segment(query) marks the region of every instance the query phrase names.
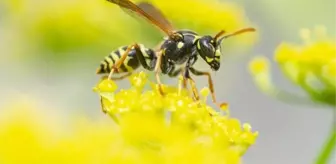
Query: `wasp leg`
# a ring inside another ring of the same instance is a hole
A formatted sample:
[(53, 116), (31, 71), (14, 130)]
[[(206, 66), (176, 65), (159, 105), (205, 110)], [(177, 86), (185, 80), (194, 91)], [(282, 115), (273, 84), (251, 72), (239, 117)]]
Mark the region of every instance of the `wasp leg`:
[(188, 80), (191, 86), (192, 91), (194, 96), (194, 100), (199, 101), (200, 100), (197, 87), (196, 86), (195, 81), (190, 77), (189, 76)]
[[(116, 81), (124, 79), (130, 76), (131, 74), (132, 76), (132, 72), (130, 72), (128, 73), (118, 77), (111, 77), (110, 80), (112, 80)], [(103, 80), (108, 78), (108, 77), (106, 74), (104, 77), (103, 75), (101, 79), (103, 79)]]
[(103, 98), (104, 97), (100, 96), (100, 100), (101, 108), (102, 112), (106, 114), (107, 112), (107, 111), (104, 106), (103, 102)]
[(186, 84), (184, 76), (181, 75), (181, 72), (183, 72), (183, 69), (181, 68), (178, 69), (170, 72), (168, 74), (169, 77), (175, 77), (179, 75), (183, 77), (179, 78), (178, 87), (178, 91), (179, 95), (181, 94), (182, 90), (182, 88), (186, 88)]
[(160, 69), (162, 61), (161, 62), (162, 58), (162, 51), (158, 51), (160, 52), (157, 54), (157, 59), (155, 67), (155, 71), (154, 69), (156, 75), (156, 79), (159, 86), (159, 91), (161, 95), (165, 95), (164, 94), (162, 87), (162, 84), (160, 78)]
[[(150, 71), (154, 70), (155, 68), (155, 63), (156, 65), (155, 61), (156, 63), (154, 56), (149, 58), (148, 56), (150, 55), (146, 54), (147, 58), (145, 57), (143, 53), (146, 53), (146, 51), (147, 50), (141, 49), (145, 47), (141, 47), (137, 44), (136, 43), (134, 47), (136, 51), (136, 53), (135, 53), (138, 60), (143, 67), (144, 68)], [(149, 64), (148, 62), (147, 64), (146, 59), (150, 59), (151, 61)], [(155, 52), (152, 49), (153, 53)]]
[(226, 103), (224, 103), (218, 104), (216, 98), (215, 94), (214, 89), (213, 81), (209, 72), (205, 72), (199, 71), (195, 69), (192, 67), (188, 69), (195, 75), (198, 76), (207, 76), (208, 78), (208, 83), (212, 98), (213, 104), (214, 102), (217, 106), (221, 107), (226, 105)]
[[(103, 97), (102, 96), (98, 96), (100, 97), (100, 104), (102, 112), (106, 114), (107, 112), (107, 111), (104, 106), (103, 101)], [(108, 76), (106, 75), (104, 76), (103, 77), (102, 75), (101, 80), (104, 80), (108, 78)]]
[(175, 77), (179, 75), (183, 76), (182, 77), (182, 79), (179, 79), (179, 85), (178, 83), (179, 89), (178, 87), (180, 93), (183, 87), (183, 89), (188, 89), (187, 86), (187, 78), (186, 80), (185, 76), (181, 75), (182, 71), (183, 73), (185, 69), (184, 68), (180, 68), (176, 70), (169, 73), (168, 74), (169, 77)]
[(112, 80), (114, 78), (112, 77), (114, 72), (117, 71), (118, 71), (119, 68), (123, 63), (127, 57), (132, 48), (138, 44), (134, 44), (129, 46), (128, 46), (126, 50), (119, 60), (113, 65), (108, 77), (108, 79)]
[(175, 70), (168, 73), (168, 76), (171, 77), (175, 77), (179, 75), (183, 70), (182, 68)]
[(186, 78), (183, 77), (183, 88), (188, 89), (187, 86), (187, 82)]
[(189, 71), (189, 69), (185, 69), (184, 76), (184, 80), (185, 78), (187, 82), (188, 81), (191, 87), (191, 89), (193, 93), (194, 97), (193, 97), (195, 101), (197, 101), (201, 98), (199, 98), (199, 94), (197, 93), (199, 93), (194, 80), (191, 78)]

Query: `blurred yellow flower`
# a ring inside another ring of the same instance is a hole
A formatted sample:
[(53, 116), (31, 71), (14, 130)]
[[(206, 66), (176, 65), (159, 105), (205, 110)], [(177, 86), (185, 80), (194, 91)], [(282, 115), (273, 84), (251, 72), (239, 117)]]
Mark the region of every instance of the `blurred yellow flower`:
[[(71, 1), (65, 0), (53, 0), (47, 1), (27, 0), (4, 1), (11, 24), (16, 27), (27, 39), (27, 44), (34, 44), (39, 47), (58, 52), (64, 52), (86, 48), (116, 48), (122, 44), (130, 44), (135, 41), (140, 42), (145, 42), (150, 46), (154, 46), (158, 41), (159, 31), (153, 33), (153, 31), (140, 26), (143, 25), (127, 15), (115, 5), (110, 3), (105, 0), (75, 0)], [(245, 15), (243, 10), (238, 6), (231, 3), (214, 0), (210, 1), (196, 0), (173, 0), (169, 1), (149, 0), (155, 5), (175, 24), (178, 29), (191, 29), (203, 34), (208, 34), (213, 35), (222, 30), (230, 32), (252, 25)], [(231, 39), (227, 43), (237, 43), (240, 50), (244, 47), (250, 46), (256, 41), (256, 34), (238, 36)], [(139, 0), (134, 1), (139, 3)]]
[[(29, 164), (42, 164), (49, 163), (53, 164), (68, 163), (111, 163), (110, 161), (116, 153), (119, 153), (119, 149), (123, 148), (120, 140), (120, 134), (113, 124), (105, 121), (95, 122), (87, 120), (85, 117), (72, 117), (72, 120), (63, 119), (60, 113), (56, 114), (49, 109), (41, 109), (32, 103), (35, 100), (29, 99), (24, 101), (18, 100), (15, 105), (1, 109), (0, 120), (0, 164), (18, 164), (22, 163)], [(49, 113), (45, 114), (47, 110)]]
[[(313, 32), (308, 29), (301, 29), (300, 35), (304, 42), (304, 44), (299, 45), (285, 42), (279, 45), (275, 52), (274, 60), (288, 79), (296, 85), (302, 88), (309, 96), (312, 100), (326, 104), (335, 105), (336, 77), (336, 43), (334, 39), (330, 38), (326, 35), (326, 29), (322, 26), (317, 26)], [(265, 57), (258, 57), (250, 62), (250, 69), (256, 83), (259, 88), (266, 93), (276, 96), (282, 91), (276, 88), (271, 82), (268, 61)]]

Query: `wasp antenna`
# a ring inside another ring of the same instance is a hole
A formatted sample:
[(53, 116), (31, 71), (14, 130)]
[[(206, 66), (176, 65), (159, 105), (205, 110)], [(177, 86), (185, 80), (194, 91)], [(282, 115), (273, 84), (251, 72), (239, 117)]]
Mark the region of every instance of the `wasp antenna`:
[(216, 42), (218, 38), (224, 34), (226, 33), (224, 32), (226, 31), (222, 30), (214, 36), (214, 41)]
[(253, 32), (257, 30), (254, 28), (245, 28), (240, 30), (239, 30), (231, 34), (225, 36), (222, 38), (227, 38), (238, 35), (244, 33), (249, 32)]

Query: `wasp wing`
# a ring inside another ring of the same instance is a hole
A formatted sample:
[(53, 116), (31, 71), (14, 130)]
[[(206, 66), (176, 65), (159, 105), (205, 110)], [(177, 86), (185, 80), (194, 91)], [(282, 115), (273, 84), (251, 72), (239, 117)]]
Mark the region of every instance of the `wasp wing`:
[(123, 9), (126, 9), (127, 13), (130, 13), (131, 16), (134, 12), (135, 13), (143, 18), (146, 18), (148, 21), (156, 26), (168, 35), (170, 36), (173, 35), (174, 28), (173, 27), (170, 23), (163, 15), (159, 10), (149, 3), (143, 2), (138, 5), (137, 5), (132, 2), (128, 0), (106, 0), (117, 5)]
[(171, 30), (169, 31), (174, 31), (175, 29), (171, 23), (160, 10), (153, 5), (147, 2), (142, 2), (137, 5), (141, 8), (141, 9), (150, 15), (161, 24), (167, 29)]

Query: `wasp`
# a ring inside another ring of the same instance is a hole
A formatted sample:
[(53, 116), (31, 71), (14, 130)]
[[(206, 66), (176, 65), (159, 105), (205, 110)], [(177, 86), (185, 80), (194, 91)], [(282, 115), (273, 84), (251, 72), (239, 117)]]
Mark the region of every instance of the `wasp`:
[[(157, 82), (159, 86), (160, 93), (164, 95), (162, 88), (160, 78), (160, 73), (173, 77), (181, 75), (190, 83), (195, 99), (199, 99), (198, 93), (195, 85), (195, 81), (192, 79), (191, 74), (198, 76), (206, 76), (208, 80), (208, 83), (212, 98), (212, 101), (217, 105), (213, 81), (210, 72), (201, 71), (193, 67), (193, 66), (200, 56), (210, 67), (214, 71), (219, 70), (222, 53), (221, 52), (221, 44), (224, 39), (247, 32), (252, 32), (256, 30), (253, 28), (245, 28), (226, 35), (226, 31), (222, 30), (213, 36), (209, 35), (201, 36), (195, 32), (190, 30), (176, 30), (159, 9), (147, 2), (141, 2), (136, 4), (128, 0), (106, 0), (133, 14), (135, 14), (148, 21), (163, 32), (165, 33), (164, 40), (158, 45), (156, 49), (146, 47), (142, 44), (135, 43), (127, 46), (123, 46), (112, 52), (103, 60), (97, 70), (97, 74), (109, 74), (108, 79), (122, 79), (130, 75), (141, 66), (147, 70), (155, 72)], [(121, 77), (114, 77), (113, 74), (119, 74)]]

